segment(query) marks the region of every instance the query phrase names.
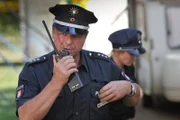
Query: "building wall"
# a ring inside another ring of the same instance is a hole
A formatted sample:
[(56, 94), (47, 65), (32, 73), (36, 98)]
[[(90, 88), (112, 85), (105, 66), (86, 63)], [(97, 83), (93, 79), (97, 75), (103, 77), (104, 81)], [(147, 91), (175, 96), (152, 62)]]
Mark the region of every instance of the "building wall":
[(23, 20), (21, 23), (21, 32), (23, 44), (23, 48), (25, 53), (31, 58), (33, 58), (44, 54), (48, 51), (52, 50), (51, 44), (48, 37), (45, 29), (42, 23), (42, 20), (45, 20), (51, 34), (51, 25), (53, 16), (51, 15), (50, 14), (48, 10), (49, 7), (54, 5), (60, 1), (58, 0), (42, 0), (44, 1), (38, 0), (19, 0), (20, 4), (20, 14), (23, 19)]
[(95, 24), (90, 26), (90, 31), (86, 41), (86, 49), (96, 51), (102, 52), (106, 54), (108, 54), (110, 53), (112, 48), (111, 44), (108, 40), (108, 37), (111, 33), (120, 29), (127, 28), (128, 26), (128, 12), (125, 10), (127, 6), (127, 0), (90, 0), (90, 1), (87, 6), (87, 10), (88, 9), (94, 12), (98, 19), (98, 22)]

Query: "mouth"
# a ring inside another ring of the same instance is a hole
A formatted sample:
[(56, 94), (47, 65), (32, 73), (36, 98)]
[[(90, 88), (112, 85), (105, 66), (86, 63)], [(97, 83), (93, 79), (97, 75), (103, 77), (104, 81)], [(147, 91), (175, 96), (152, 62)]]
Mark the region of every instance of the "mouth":
[(60, 55), (64, 56), (69, 55), (69, 51), (65, 50), (61, 50), (60, 52), (59, 50), (59, 55)]
[(69, 55), (73, 52), (73, 50), (69, 48), (65, 48), (62, 50), (68, 51)]
[(70, 52), (71, 50), (72, 49), (64, 48), (64, 50)]

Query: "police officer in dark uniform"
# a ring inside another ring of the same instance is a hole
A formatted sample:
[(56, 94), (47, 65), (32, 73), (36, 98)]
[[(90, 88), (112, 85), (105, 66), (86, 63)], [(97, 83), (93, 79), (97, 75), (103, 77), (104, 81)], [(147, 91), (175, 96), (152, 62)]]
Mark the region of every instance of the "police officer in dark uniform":
[(55, 16), (52, 27), (52, 36), (57, 50), (60, 56), (66, 51), (69, 53), (62, 57), (57, 57), (55, 50), (49, 53), (26, 63), (19, 76), (18, 86), (16, 92), (16, 102), (17, 110), (16, 112), (20, 119), (25, 120), (96, 120), (111, 120), (114, 111), (112, 111), (117, 104), (111, 104), (117, 101), (122, 101), (124, 104), (132, 106), (136, 105), (140, 99), (139, 86), (126, 78), (122, 71), (104, 54), (95, 52), (87, 51), (82, 49), (88, 32), (89, 24), (97, 22), (97, 19), (93, 13), (77, 5), (62, 5), (58, 4), (48, 9)]
[[(142, 34), (140, 30), (135, 29), (127, 28), (129, 29), (125, 29), (119, 30), (111, 34), (108, 39), (112, 43), (113, 49), (111, 53), (111, 57), (112, 61), (120, 67), (125, 73), (127, 75), (133, 80), (136, 82), (137, 82), (136, 78), (135, 77), (135, 69), (133, 63), (134, 62), (135, 62), (137, 56), (146, 52), (145, 48), (142, 47), (141, 36)], [(120, 116), (119, 119), (124, 120), (133, 120), (135, 116), (135, 108), (133, 107), (128, 107), (122, 104), (120, 107), (119, 113), (116, 114)]]

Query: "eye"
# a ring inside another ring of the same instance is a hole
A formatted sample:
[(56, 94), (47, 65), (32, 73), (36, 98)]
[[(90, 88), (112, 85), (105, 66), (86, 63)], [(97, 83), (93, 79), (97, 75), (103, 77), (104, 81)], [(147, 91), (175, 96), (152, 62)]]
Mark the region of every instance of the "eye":
[(128, 52), (130, 56), (134, 56), (134, 54), (133, 54), (129, 52)]
[(72, 38), (77, 39), (81, 39), (85, 36), (81, 35), (72, 35)]
[(68, 34), (66, 33), (61, 33), (65, 36)]
[(130, 53), (131, 56), (133, 56), (135, 55)]

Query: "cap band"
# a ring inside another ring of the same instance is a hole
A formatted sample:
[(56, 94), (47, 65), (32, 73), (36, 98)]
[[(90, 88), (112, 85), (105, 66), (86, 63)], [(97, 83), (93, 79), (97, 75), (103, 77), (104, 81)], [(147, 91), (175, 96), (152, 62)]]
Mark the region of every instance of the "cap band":
[(139, 55), (140, 53), (138, 49), (136, 48), (134, 49), (116, 49), (114, 50), (124, 51), (128, 52), (134, 55)]
[(53, 27), (55, 27), (58, 31), (62, 31), (61, 32), (70, 34), (75, 35), (86, 35), (88, 32), (88, 30), (80, 29), (72, 27), (62, 25), (55, 23), (53, 23)]
[(54, 19), (53, 22), (61, 25), (72, 27), (80, 29), (88, 30), (90, 28), (87, 26), (79, 25), (65, 22)]

